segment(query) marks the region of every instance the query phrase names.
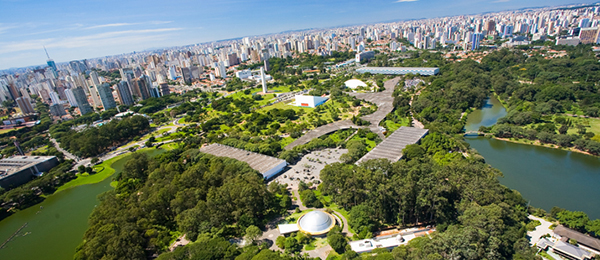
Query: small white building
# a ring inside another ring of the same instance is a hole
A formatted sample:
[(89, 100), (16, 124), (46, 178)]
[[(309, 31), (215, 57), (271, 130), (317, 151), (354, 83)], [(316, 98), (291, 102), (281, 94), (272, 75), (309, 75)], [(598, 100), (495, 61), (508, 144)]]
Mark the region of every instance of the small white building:
[(236, 77), (240, 78), (241, 79), (246, 79), (252, 76), (252, 72), (249, 70), (239, 70), (241, 71), (236, 71), (235, 73)]
[(314, 96), (300, 95), (296, 95), (295, 98), (295, 105), (297, 106), (314, 108), (326, 102), (329, 98), (330, 97), (320, 97)]
[(368, 85), (364, 82), (360, 80), (356, 79), (352, 79), (348, 80), (344, 83), (346, 87), (351, 89), (355, 89), (359, 87), (368, 87)]

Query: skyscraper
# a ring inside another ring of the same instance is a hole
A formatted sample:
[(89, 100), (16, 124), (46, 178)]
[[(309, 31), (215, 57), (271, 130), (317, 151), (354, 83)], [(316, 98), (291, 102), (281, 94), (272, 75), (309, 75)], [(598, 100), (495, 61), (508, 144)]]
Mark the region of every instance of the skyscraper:
[(26, 97), (20, 97), (15, 100), (19, 108), (24, 115), (29, 114), (35, 113), (35, 111), (32, 105), (31, 104), (30, 99)]
[(70, 105), (73, 107), (77, 107), (78, 105), (74, 95), (72, 89), (66, 89), (64, 92)]
[(102, 105), (102, 104), (98, 96), (98, 93), (95, 86), (93, 85), (89, 87), (89, 93), (92, 98), (93, 103), (93, 107), (98, 107)]
[(123, 80), (117, 84), (117, 93), (120, 101), (122, 105), (126, 105), (128, 106), (133, 105), (134, 102), (131, 93), (129, 86), (127, 82)]
[(44, 48), (44, 49), (48, 59), (47, 61), (47, 65), (51, 68), (53, 73), (56, 78), (58, 78), (57, 68), (55, 63), (49, 56), (47, 51), (45, 47)]
[(477, 50), (479, 48), (480, 42), (483, 37), (484, 36), (480, 33), (474, 33), (473, 35), (472, 33), (472, 38), (471, 40), (472, 46), (471, 50)]
[(112, 94), (112, 89), (111, 89), (109, 84), (108, 83), (104, 83), (98, 86), (98, 93), (105, 111), (106, 110), (116, 107), (116, 103)]
[(504, 38), (512, 36), (513, 32), (513, 26), (511, 25), (507, 25), (504, 27), (503, 34), (503, 38)]
[(81, 115), (84, 115), (93, 112), (93, 110), (89, 104), (87, 97), (82, 87), (77, 87), (73, 89), (73, 94), (75, 98), (79, 108)]

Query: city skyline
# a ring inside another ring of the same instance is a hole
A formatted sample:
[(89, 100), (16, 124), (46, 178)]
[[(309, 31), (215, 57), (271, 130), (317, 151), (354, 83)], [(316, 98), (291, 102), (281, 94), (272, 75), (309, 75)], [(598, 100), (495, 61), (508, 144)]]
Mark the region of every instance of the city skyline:
[[(396, 20), (418, 19), (501, 11), (540, 6), (551, 6), (573, 4), (569, 1), (554, 0), (518, 2), (514, 1), (474, 1), (470, 0), (456, 1), (451, 4), (436, 0), (431, 1), (421, 0), (374, 1), (364, 6), (364, 2), (352, 1), (335, 1), (331, 3), (320, 3), (313, 1), (290, 5), (269, 1), (262, 1), (250, 3), (245, 1), (224, 1), (217, 3), (203, 3), (197, 8), (174, 8), (184, 6), (192, 7), (199, 4), (179, 1), (170, 5), (174, 11), (165, 14), (164, 6), (149, 2), (143, 4), (112, 2), (88, 2), (85, 6), (70, 4), (69, 0), (31, 5), (26, 1), (1, 0), (0, 4), (7, 7), (6, 21), (0, 22), (0, 70), (31, 66), (43, 65), (46, 59), (43, 47), (47, 48), (51, 58), (61, 62), (107, 56), (151, 49), (194, 44), (255, 35), (261, 35), (293, 30), (302, 30), (310, 28), (323, 28), (356, 24), (366, 24)], [(21, 15), (24, 8), (30, 11), (27, 15)], [(592, 3), (595, 1), (582, 1), (578, 3)], [(246, 20), (252, 22), (242, 23)]]

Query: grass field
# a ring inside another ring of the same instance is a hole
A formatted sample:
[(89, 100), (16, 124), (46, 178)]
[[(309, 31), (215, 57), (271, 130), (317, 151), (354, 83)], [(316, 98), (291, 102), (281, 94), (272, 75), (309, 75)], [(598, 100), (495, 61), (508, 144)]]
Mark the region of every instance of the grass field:
[[(328, 208), (340, 213), (348, 222), (349, 218), (349, 213), (343, 208), (337, 205), (336, 203), (332, 202), (332, 200), (331, 196), (323, 196), (320, 191), (316, 190), (315, 189), (315, 194), (324, 205), (329, 205), (325, 208)], [(348, 231), (353, 234), (356, 234), (353, 229), (349, 226), (348, 227)]]
[(48, 151), (48, 145), (44, 145), (46, 146), (43, 146), (33, 151), (34, 152), (40, 153), (44, 153)]
[(0, 129), (0, 134), (2, 134), (10, 132), (16, 130), (16, 128), (11, 128), (13, 129)]
[[(113, 175), (115, 172), (114, 166), (115, 168), (118, 164), (121, 168), (123, 164), (124, 165), (131, 153), (127, 153), (115, 157), (101, 163), (93, 167), (98, 171), (94, 174), (90, 175), (86, 173), (77, 175), (77, 178), (66, 183), (57, 189), (55, 193), (70, 188), (82, 185), (98, 183)], [(152, 152), (156, 153), (156, 149), (152, 148), (144, 148), (137, 151), (139, 152), (152, 153)], [(163, 148), (163, 152), (169, 149)]]
[(374, 141), (370, 140), (366, 138), (362, 138), (357, 135), (355, 135), (349, 140), (364, 140), (367, 146), (367, 150), (370, 151), (376, 146), (377, 146), (377, 143)]
[(384, 125), (390, 134), (397, 130), (398, 129), (402, 126), (409, 126), (410, 122), (410, 119), (408, 118), (402, 118), (402, 119), (401, 123), (396, 123), (390, 120), (386, 120), (384, 121)]

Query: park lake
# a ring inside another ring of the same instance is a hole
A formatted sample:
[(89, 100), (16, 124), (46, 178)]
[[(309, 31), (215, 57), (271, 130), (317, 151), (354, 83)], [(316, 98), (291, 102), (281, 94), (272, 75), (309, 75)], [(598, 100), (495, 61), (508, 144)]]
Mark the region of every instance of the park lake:
[[(588, 214), (591, 219), (600, 218), (600, 190), (597, 185), (600, 181), (600, 158), (579, 153), (557, 149), (503, 141), (485, 137), (466, 137), (466, 141), (484, 157), (487, 163), (503, 172), (504, 177), (500, 178), (500, 182), (510, 188), (519, 191), (531, 206), (538, 207), (549, 211), (554, 205), (573, 211), (582, 211)], [(469, 114), (465, 128), (466, 131), (476, 131), (481, 126), (492, 126), (500, 118), (506, 115), (506, 110), (495, 97), (491, 97), (483, 108)]]
[[(503, 172), (504, 177), (500, 178), (501, 183), (520, 192), (531, 205), (549, 210), (553, 205), (576, 211), (584, 211), (592, 218), (600, 218), (600, 189), (596, 188), (600, 180), (600, 158), (562, 150), (508, 142), (484, 137), (466, 137), (467, 142), (485, 157), (487, 163)], [(88, 226), (88, 218), (94, 208), (99, 202), (98, 195), (111, 189), (109, 177), (102, 182), (74, 187), (49, 196), (44, 202), (16, 213), (0, 222), (0, 242), (4, 242), (26, 223), (13, 239), (0, 250), (0, 259), (72, 259), (76, 248), (81, 242), (84, 233)], [(481, 125), (490, 126), (507, 113), (497, 99), (492, 97), (482, 109), (474, 111), (468, 115), (466, 131), (476, 131)], [(125, 157), (116, 161), (111, 165), (117, 173), (122, 169), (128, 157)], [(154, 150), (148, 155), (156, 155), (163, 150)]]
[[(0, 222), (0, 242), (2, 243), (8, 239), (18, 230), (17, 234), (0, 250), (0, 259), (73, 259), (76, 247), (82, 242), (83, 236), (88, 227), (88, 218), (99, 201), (97, 196), (111, 189), (110, 183), (112, 176), (98, 183), (73, 187), (53, 194), (41, 203), (16, 213)], [(130, 157), (126, 156), (110, 164), (116, 173), (120, 172)], [(165, 151), (161, 149), (153, 149), (147, 154), (152, 157)]]

